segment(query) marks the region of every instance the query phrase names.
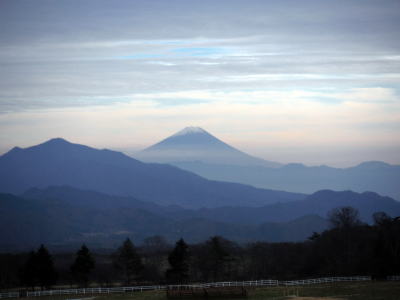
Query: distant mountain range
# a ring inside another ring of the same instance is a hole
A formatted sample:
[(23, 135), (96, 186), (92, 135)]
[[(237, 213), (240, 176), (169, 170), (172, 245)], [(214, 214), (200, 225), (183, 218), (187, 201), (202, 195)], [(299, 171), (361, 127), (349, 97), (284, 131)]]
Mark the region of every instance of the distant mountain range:
[(304, 200), (265, 206), (261, 208), (232, 207), (203, 209), (187, 209), (177, 206), (164, 206), (130, 197), (114, 196), (62, 186), (42, 189), (33, 188), (18, 196), (0, 193), (0, 250), (28, 249), (42, 243), (63, 247), (72, 247), (84, 242), (94, 247), (116, 247), (125, 237), (130, 237), (138, 243), (145, 238), (154, 235), (163, 235), (172, 243), (181, 237), (190, 242), (202, 241), (213, 235), (220, 235), (239, 242), (263, 241), (276, 242), (305, 240), (315, 232), (321, 232), (327, 228), (326, 214), (332, 208), (345, 205), (350, 205), (358, 209), (364, 222), (370, 220), (373, 212), (383, 211), (392, 216), (400, 215), (400, 203), (392, 199), (372, 193), (365, 193), (322, 191), (309, 196)]
[(189, 208), (216, 207), (231, 205), (252, 206), (260, 206), (272, 203), (304, 199), (305, 194), (291, 193), (255, 188), (248, 185), (207, 180), (190, 172), (165, 164), (143, 163), (119, 152), (107, 150), (99, 150), (82, 145), (74, 144), (60, 138), (56, 138), (39, 145), (23, 149), (16, 147), (0, 157), (0, 192), (19, 194), (30, 188), (37, 187), (42, 188), (57, 185), (66, 185), (82, 189), (96, 191), (115, 195), (132, 196), (142, 200), (167, 205), (174, 204)]
[(224, 207), (209, 209), (204, 208), (197, 211), (197, 215), (212, 220), (218, 220), (224, 222), (231, 222), (239, 224), (251, 224), (256, 225), (265, 222), (287, 222), (306, 215), (317, 215), (321, 217), (326, 217), (328, 212), (332, 209), (337, 207), (350, 206), (355, 208), (359, 211), (361, 219), (365, 222), (372, 222), (372, 216), (374, 212), (383, 211), (392, 216), (400, 216), (400, 202), (388, 197), (384, 197), (372, 192), (357, 193), (349, 191), (338, 192), (329, 190), (322, 190), (308, 196), (304, 200), (286, 203), (278, 203), (255, 208), (245, 207)]
[(326, 166), (309, 167), (301, 164), (290, 164), (284, 165), (253, 157), (234, 148), (221, 141), (204, 130), (197, 127), (189, 127), (136, 154), (138, 158), (148, 161), (169, 163), (178, 167), (195, 173), (208, 179), (242, 183), (251, 185), (256, 187), (283, 190), (292, 192), (311, 193), (322, 189), (343, 190), (351, 190), (359, 192), (371, 191), (400, 200), (400, 166), (387, 164), (383, 162), (365, 162), (357, 166), (348, 168), (334, 168)]
[(259, 166), (242, 166), (230, 165), (208, 164), (197, 161), (198, 162), (171, 162), (171, 164), (183, 169), (193, 172), (208, 179), (235, 182), (246, 184), (261, 188), (266, 187), (274, 189), (299, 192), (308, 194), (323, 189), (330, 189), (339, 191), (344, 190), (352, 190), (358, 192), (371, 191), (400, 200), (400, 166), (387, 164), (382, 162), (365, 162), (357, 166), (348, 168), (335, 168), (324, 166), (312, 167), (308, 167), (301, 164), (289, 164), (279, 168), (270, 168)]
[[(0, 157), (0, 250), (33, 247), (41, 243), (64, 246), (78, 245), (83, 242), (98, 247), (114, 247), (128, 236), (139, 242), (150, 235), (163, 235), (172, 242), (182, 237), (191, 242), (202, 241), (213, 235), (220, 235), (239, 242), (262, 240), (271, 242), (304, 240), (315, 231), (321, 231), (327, 228), (326, 213), (333, 208), (341, 206), (352, 206), (358, 209), (363, 220), (369, 222), (374, 212), (383, 211), (392, 216), (400, 216), (400, 203), (389, 197), (384, 197), (372, 192), (355, 193), (350, 191), (338, 192), (323, 190), (310, 195), (257, 188), (243, 184), (209, 180), (171, 165), (155, 163), (144, 163), (119, 152), (96, 149), (57, 138), (39, 145), (23, 149), (16, 147)], [(188, 137), (194, 139), (199, 149), (204, 142), (199, 135), (215, 147), (234, 154), (242, 163), (247, 159), (250, 165), (221, 165), (198, 162), (180, 162), (187, 164), (199, 164), (229, 170), (230, 177), (245, 175), (247, 170), (258, 170), (260, 179), (267, 178), (270, 185), (278, 183), (284, 186), (307, 185), (317, 189), (318, 185), (334, 186), (335, 182), (347, 180), (350, 189), (355, 180), (364, 181), (365, 190), (372, 190), (378, 186), (388, 191), (397, 191), (398, 167), (379, 163), (365, 163), (355, 168), (352, 172), (328, 167), (310, 168), (299, 165), (292, 165), (269, 167), (252, 165), (257, 160), (219, 141), (199, 129), (189, 128), (174, 137), (153, 147), (157, 149), (172, 147), (178, 139), (183, 145)], [(264, 175), (267, 169), (272, 174), (270, 178)], [(230, 174), (231, 170), (239, 174)]]
[(200, 216), (196, 210), (190, 210), (175, 206), (164, 207), (153, 203), (145, 202), (129, 197), (111, 196), (96, 192), (78, 190), (70, 187), (51, 187), (44, 189), (31, 189), (19, 197), (9, 194), (0, 194), (0, 214), (5, 217), (0, 218), (0, 251), (13, 251), (17, 249), (28, 249), (43, 243), (60, 248), (67, 248), (76, 247), (84, 242), (92, 247), (105, 248), (114, 248), (118, 245), (128, 236), (139, 244), (144, 238), (155, 235), (161, 235), (167, 238), (171, 243), (182, 237), (189, 242), (199, 242), (205, 240), (211, 236), (218, 235), (240, 242), (246, 242), (258, 240), (280, 241), (303, 240), (311, 235), (313, 231), (320, 231), (326, 228), (326, 222), (323, 218), (316, 216), (304, 216), (300, 219), (282, 223), (269, 222), (254, 226), (208, 219)]

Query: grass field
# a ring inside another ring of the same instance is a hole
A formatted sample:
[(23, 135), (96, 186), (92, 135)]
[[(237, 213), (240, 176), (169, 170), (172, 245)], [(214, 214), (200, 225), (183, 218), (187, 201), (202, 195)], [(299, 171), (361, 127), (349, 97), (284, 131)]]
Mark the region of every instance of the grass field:
[[(284, 300), (289, 299), (308, 300), (315, 300), (320, 299), (331, 300), (335, 299), (346, 300), (400, 300), (400, 282), (376, 281), (362, 282), (340, 283), (312, 285), (308, 286), (290, 287), (270, 287), (249, 289), (249, 297), (246, 299), (255, 300), (267, 299)], [(147, 291), (145, 292), (140, 292), (120, 294), (104, 295), (81, 295), (53, 296), (44, 297), (24, 298), (24, 300), (115, 300), (153, 300), (166, 299), (165, 291)]]
[(378, 282), (372, 281), (370, 282), (324, 284), (299, 287), (289, 287), (261, 288), (250, 291), (249, 295), (250, 295), (249, 299), (289, 299), (293, 296), (301, 297), (330, 298), (354, 300), (400, 300), (400, 282)]

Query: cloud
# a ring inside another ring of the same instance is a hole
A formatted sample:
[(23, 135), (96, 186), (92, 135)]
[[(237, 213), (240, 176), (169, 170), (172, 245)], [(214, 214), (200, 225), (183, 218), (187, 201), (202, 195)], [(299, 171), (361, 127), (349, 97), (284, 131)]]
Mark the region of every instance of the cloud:
[[(120, 102), (110, 106), (102, 106), (82, 108), (54, 109), (15, 113), (2, 116), (2, 132), (3, 137), (21, 120), (36, 120), (28, 127), (32, 129), (40, 123), (41, 128), (52, 122), (63, 122), (66, 127), (62, 132), (73, 132), (79, 136), (82, 135), (79, 128), (92, 127), (89, 131), (98, 132), (102, 130), (109, 131), (106, 127), (119, 128), (125, 134), (130, 135), (130, 128), (136, 127), (138, 123), (145, 127), (157, 128), (158, 133), (143, 132), (140, 136), (139, 140), (148, 141), (154, 136), (161, 137), (190, 123), (197, 123), (207, 128), (217, 127), (222, 131), (224, 126), (239, 136), (250, 131), (267, 133), (271, 132), (282, 133), (285, 140), (290, 141), (288, 132), (292, 132), (292, 141), (302, 136), (302, 143), (327, 143), (327, 138), (332, 143), (340, 142), (339, 136), (345, 132), (348, 137), (345, 142), (353, 143), (359, 138), (366, 142), (373, 139), (367, 130), (363, 132), (359, 127), (360, 124), (379, 125), (381, 134), (385, 131), (381, 124), (385, 122), (397, 123), (400, 118), (400, 103), (390, 89), (377, 88), (364, 90), (360, 89), (350, 90), (346, 93), (337, 93), (330, 91), (306, 91), (302, 90), (282, 91), (237, 91), (233, 92), (197, 91), (190, 91), (133, 95), (130, 101)], [(328, 106), (324, 103), (314, 100), (327, 95), (340, 97), (334, 106)], [(51, 127), (45, 132), (52, 132), (54, 136), (60, 128)], [(390, 96), (389, 101), (382, 101), (384, 96)], [(393, 135), (397, 133), (388, 128), (387, 132)], [(359, 95), (370, 95), (363, 99)], [(161, 122), (163, 128), (158, 128)], [(39, 122), (43, 116), (45, 120)], [(40, 129), (34, 132), (41, 133)]]
[(98, 145), (109, 139), (111, 145), (120, 145), (132, 135), (138, 143), (144, 145), (194, 122), (246, 147), (267, 147), (309, 144), (315, 147), (345, 143), (369, 146), (376, 144), (394, 145), (399, 139), (395, 132), (399, 125), (400, 43), (397, 32), (400, 25), (400, 1), (388, 0), (383, 4), (373, 1), (327, 1), (307, 0), (300, 3), (291, 0), (277, 1), (253, 0), (192, 1), (178, 0), (132, 1), (122, 0), (116, 3), (104, 0), (32, 1), (2, 0), (0, 6), (0, 135), (4, 145), (26, 143), (26, 127), (33, 131), (29, 138), (32, 143), (47, 137), (63, 135)]

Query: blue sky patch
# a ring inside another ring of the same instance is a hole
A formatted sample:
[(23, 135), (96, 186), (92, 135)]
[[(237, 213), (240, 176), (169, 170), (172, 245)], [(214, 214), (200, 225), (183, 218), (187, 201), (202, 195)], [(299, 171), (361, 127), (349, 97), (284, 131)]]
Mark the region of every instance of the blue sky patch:
[(226, 54), (230, 52), (227, 48), (217, 47), (186, 47), (184, 48), (176, 48), (171, 51), (172, 52), (180, 56), (205, 57), (208, 57), (216, 55)]

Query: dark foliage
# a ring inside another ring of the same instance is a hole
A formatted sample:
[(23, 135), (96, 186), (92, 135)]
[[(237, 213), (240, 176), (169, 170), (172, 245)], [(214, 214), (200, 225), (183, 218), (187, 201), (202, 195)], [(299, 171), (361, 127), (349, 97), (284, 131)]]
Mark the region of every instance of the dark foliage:
[(235, 255), (237, 245), (235, 243), (218, 236), (214, 236), (198, 247), (197, 246), (195, 258), (193, 263), (197, 266), (199, 272), (204, 280), (209, 281), (219, 281), (225, 279), (232, 279), (236, 276), (233, 276), (237, 259)]
[(166, 272), (166, 277), (168, 282), (171, 283), (181, 284), (187, 282), (189, 274), (189, 266), (188, 261), (189, 257), (188, 246), (183, 239), (176, 242), (176, 245), (172, 252), (168, 255), (168, 260), (170, 267)]
[(328, 215), (328, 218), (330, 222), (332, 227), (335, 228), (349, 229), (356, 226), (361, 224), (358, 211), (352, 207), (348, 206), (344, 207), (341, 207), (335, 208), (330, 211)]
[(89, 280), (89, 276), (91, 272), (94, 268), (95, 266), (95, 262), (89, 250), (86, 246), (87, 245), (82, 245), (82, 246), (78, 252), (76, 253), (76, 257), (74, 262), (71, 266), (71, 272), (75, 281), (81, 286), (86, 287), (88, 286)]
[(38, 284), (41, 288), (48, 288), (53, 285), (57, 282), (57, 273), (54, 267), (53, 259), (45, 246), (41, 245), (36, 254), (36, 268)]
[(137, 252), (137, 250), (129, 238), (127, 238), (124, 242), (121, 247), (119, 247), (117, 251), (114, 255), (113, 263), (115, 268), (121, 271), (123, 278), (125, 284), (130, 285), (135, 281), (139, 279), (144, 267), (141, 258)]
[(42, 244), (36, 252), (32, 251), (29, 254), (26, 261), (20, 271), (19, 275), (21, 284), (27, 287), (34, 289), (35, 286), (39, 286), (41, 289), (48, 288), (55, 284), (57, 281), (57, 273), (54, 266), (53, 259), (46, 247)]
[(23, 265), (27, 258), (27, 254), (14, 254), (6, 253), (4, 254), (0, 254), (0, 290), (9, 288), (10, 287), (18, 286), (23, 281), (22, 274), (22, 269)]
[[(284, 280), (330, 276), (370, 275), (377, 279), (400, 274), (400, 217), (393, 218), (383, 213), (375, 213), (374, 217), (375, 223), (371, 225), (351, 221), (352, 226), (337, 226), (321, 233), (315, 233), (306, 242), (290, 243), (279, 243), (257, 242), (245, 245), (239, 245), (221, 237), (215, 236), (202, 243), (188, 245), (182, 240), (177, 243), (172, 251), (162, 238), (158, 237), (147, 240), (142, 248), (136, 249), (128, 238), (115, 254), (101, 252), (96, 254), (96, 269), (92, 270), (93, 281), (101, 285), (146, 283), (147, 284), (163, 284), (167, 282), (164, 273), (168, 274), (168, 281), (176, 283), (263, 279), (277, 279)], [(51, 259), (43, 247), (38, 253), (18, 254), (1, 254), (0, 282), (3, 289), (19, 286), (47, 286), (51, 284), (39, 277), (36, 262), (40, 251), (42, 259), (48, 266)], [(54, 259), (60, 275), (60, 284), (70, 284), (68, 265), (75, 259), (73, 254), (57, 254)], [(22, 267), (21, 275), (18, 280), (14, 270)]]
[(376, 235), (375, 239), (373, 257), (375, 258), (374, 263), (374, 269), (376, 277), (383, 277), (387, 274), (396, 274), (400, 273), (400, 217), (395, 218), (391, 218), (384, 213), (380, 213), (378, 214), (374, 214), (375, 223), (374, 230)]
[(141, 250), (144, 260), (145, 267), (143, 271), (143, 279), (150, 282), (158, 282), (162, 281), (165, 277), (165, 273), (167, 268), (166, 258), (171, 249), (171, 245), (168, 243), (164, 237), (158, 235), (154, 236), (151, 236), (143, 240), (143, 245)]
[(37, 256), (35, 252), (31, 251), (29, 254), (27, 259), (23, 267), (20, 272), (20, 278), (21, 282), (24, 286), (31, 287), (33, 290), (37, 283)]

